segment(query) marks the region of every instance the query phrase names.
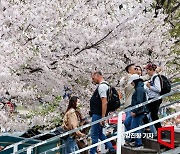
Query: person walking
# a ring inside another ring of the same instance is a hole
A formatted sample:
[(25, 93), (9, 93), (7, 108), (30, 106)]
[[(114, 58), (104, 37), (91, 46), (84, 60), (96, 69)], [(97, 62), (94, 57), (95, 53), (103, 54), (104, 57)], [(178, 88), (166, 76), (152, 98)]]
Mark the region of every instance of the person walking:
[[(90, 113), (92, 117), (92, 122), (96, 121), (104, 117), (108, 114), (107, 111), (107, 102), (108, 104), (107, 97), (108, 97), (107, 94), (109, 88), (108, 84), (104, 79), (102, 73), (99, 71), (97, 71), (92, 73), (92, 81), (96, 84), (98, 84), (98, 86), (94, 92), (94, 93), (90, 100)], [(103, 133), (103, 127), (105, 123), (104, 121), (101, 122), (91, 126), (91, 134), (92, 144), (98, 143), (98, 139), (102, 140), (100, 141), (107, 139), (107, 138)], [(115, 154), (116, 152), (111, 143), (112, 142), (106, 142), (105, 144), (109, 154)], [(95, 154), (97, 149), (97, 147), (95, 147), (90, 149), (90, 154)]]
[[(147, 82), (146, 86), (147, 86), (146, 90), (148, 95), (148, 100), (150, 100), (156, 98), (160, 96), (161, 88), (161, 82), (159, 77), (155, 70), (156, 70), (157, 66), (154, 64), (150, 63), (146, 66), (147, 74), (152, 77), (151, 78), (149, 82)], [(162, 104), (162, 99), (160, 99), (158, 100), (153, 102), (149, 104), (148, 105), (149, 110), (151, 114), (151, 117), (152, 121), (158, 120), (159, 119), (158, 114), (159, 109), (161, 102)], [(155, 126), (157, 132), (158, 132), (158, 128), (161, 128), (162, 127), (160, 122), (157, 123), (153, 125)]]
[[(141, 79), (139, 75), (135, 74), (133, 74), (130, 78), (128, 83), (133, 85), (131, 86), (133, 86), (135, 90), (132, 96), (131, 106), (134, 106), (144, 102), (147, 100), (146, 93), (144, 86), (143, 79)], [(143, 106), (132, 110), (131, 113), (131, 118), (130, 116), (128, 120), (127, 118), (127, 122), (124, 123), (127, 129), (128, 127), (129, 131), (131, 129), (135, 129), (133, 128), (139, 127), (142, 122), (142, 120), (144, 117), (144, 116), (148, 111), (147, 107), (145, 106)], [(135, 143), (134, 147), (141, 148), (143, 148), (141, 137), (141, 133), (139, 129), (138, 131), (132, 133), (136, 133), (138, 137), (139, 138), (135, 138)]]
[[(125, 76), (121, 78), (120, 82), (120, 86), (121, 92), (125, 93), (124, 94), (125, 102), (124, 106), (125, 104), (125, 108), (126, 108), (131, 105), (131, 99), (134, 91), (134, 87), (130, 84), (128, 84), (129, 79), (131, 76), (132, 75), (137, 73), (137, 69), (135, 65), (136, 64), (131, 64), (125, 67), (126, 74)], [(130, 113), (127, 113), (126, 116), (130, 115)]]
[[(80, 125), (81, 118), (81, 114), (78, 112), (77, 108), (79, 101), (78, 97), (74, 96), (70, 97), (69, 103), (65, 114), (63, 120), (62, 128), (67, 131), (78, 128)], [(68, 154), (76, 151), (79, 150), (78, 146), (76, 142), (76, 139), (82, 137), (83, 137), (87, 136), (79, 131), (78, 131), (74, 133), (69, 135), (67, 138), (67, 139), (64, 140), (65, 144), (65, 154)]]
[[(130, 78), (132, 75), (137, 73), (137, 70), (135, 64), (131, 64), (127, 66), (126, 67), (125, 69), (127, 73), (124, 77), (121, 78), (120, 82), (120, 86), (121, 90), (124, 94), (125, 104), (124, 104), (125, 109), (131, 106), (131, 102), (133, 93), (134, 93), (134, 89), (133, 85), (129, 84), (128, 82)], [(130, 127), (126, 127), (127, 125), (125, 123), (130, 123), (132, 119), (131, 112), (132, 111), (127, 111), (126, 113), (126, 117), (124, 122), (125, 128), (125, 132), (126, 131), (130, 130)], [(129, 142), (129, 139), (126, 139), (127, 142)]]

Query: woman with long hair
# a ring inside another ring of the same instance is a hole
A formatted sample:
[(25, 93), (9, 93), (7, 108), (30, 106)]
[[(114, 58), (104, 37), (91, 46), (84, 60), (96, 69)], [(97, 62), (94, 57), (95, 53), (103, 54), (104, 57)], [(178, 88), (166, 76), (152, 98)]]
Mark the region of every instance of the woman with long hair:
[[(81, 123), (82, 118), (81, 114), (78, 112), (77, 108), (79, 101), (78, 97), (74, 96), (72, 96), (69, 101), (69, 103), (65, 114), (63, 120), (63, 126), (62, 124), (63, 129), (68, 131), (79, 127), (80, 125), (80, 121)], [(79, 149), (77, 144), (76, 141), (77, 138), (83, 137), (86, 135), (84, 134), (79, 131), (78, 131), (74, 133), (69, 135), (67, 139), (65, 141), (65, 154), (67, 154), (77, 151)]]

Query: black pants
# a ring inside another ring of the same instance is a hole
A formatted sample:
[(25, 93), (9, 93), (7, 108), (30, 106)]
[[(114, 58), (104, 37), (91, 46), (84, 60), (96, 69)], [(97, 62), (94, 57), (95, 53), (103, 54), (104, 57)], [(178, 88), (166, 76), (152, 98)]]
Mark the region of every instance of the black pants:
[[(159, 119), (158, 114), (159, 109), (161, 102), (162, 104), (162, 99), (161, 99), (159, 100), (158, 100), (149, 104), (148, 103), (149, 112), (151, 113), (151, 117), (152, 121), (158, 120)], [(155, 124), (154, 125), (158, 133), (158, 128), (161, 128), (162, 127), (160, 122), (159, 122)]]

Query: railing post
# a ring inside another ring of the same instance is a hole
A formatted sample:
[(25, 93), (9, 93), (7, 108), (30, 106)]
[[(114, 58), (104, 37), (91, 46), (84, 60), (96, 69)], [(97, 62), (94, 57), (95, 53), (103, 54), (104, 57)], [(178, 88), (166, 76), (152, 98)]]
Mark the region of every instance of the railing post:
[(15, 145), (14, 143), (13, 149), (13, 153), (16, 153), (18, 150), (18, 143), (16, 143)]
[(117, 132), (118, 130), (117, 135), (117, 150), (116, 154), (121, 154), (121, 148), (123, 135), (122, 132), (122, 125), (123, 127), (122, 122), (122, 113), (124, 112), (120, 112), (118, 115), (118, 127)]
[(28, 148), (27, 149), (27, 154), (31, 154), (32, 148), (32, 147)]

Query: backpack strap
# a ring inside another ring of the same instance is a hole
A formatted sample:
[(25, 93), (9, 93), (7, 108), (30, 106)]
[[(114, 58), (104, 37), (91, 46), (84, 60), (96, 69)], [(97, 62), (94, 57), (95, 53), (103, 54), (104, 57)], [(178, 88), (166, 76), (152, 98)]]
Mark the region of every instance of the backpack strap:
[(155, 78), (158, 77), (159, 77), (161, 89), (162, 91), (163, 85), (162, 78), (160, 74), (159, 74), (155, 76), (154, 76), (152, 80), (152, 81), (154, 85)]
[[(103, 84), (106, 84), (108, 86), (107, 95), (107, 100), (108, 102), (110, 98), (109, 97), (110, 93), (111, 95), (111, 86), (106, 82), (102, 82), (98, 85)], [(100, 86), (98, 86), (98, 87), (99, 87)], [(98, 94), (99, 94), (99, 93), (98, 92)]]
[[(112, 89), (111, 88), (111, 84), (110, 86), (107, 82), (103, 82), (98, 85), (103, 84), (106, 84), (108, 87), (109, 85), (108, 90)], [(98, 86), (98, 87), (99, 87), (100, 86)]]
[(154, 85), (154, 82), (157, 76), (158, 78), (159, 76), (160, 75), (156, 75), (152, 78), (152, 82)]

